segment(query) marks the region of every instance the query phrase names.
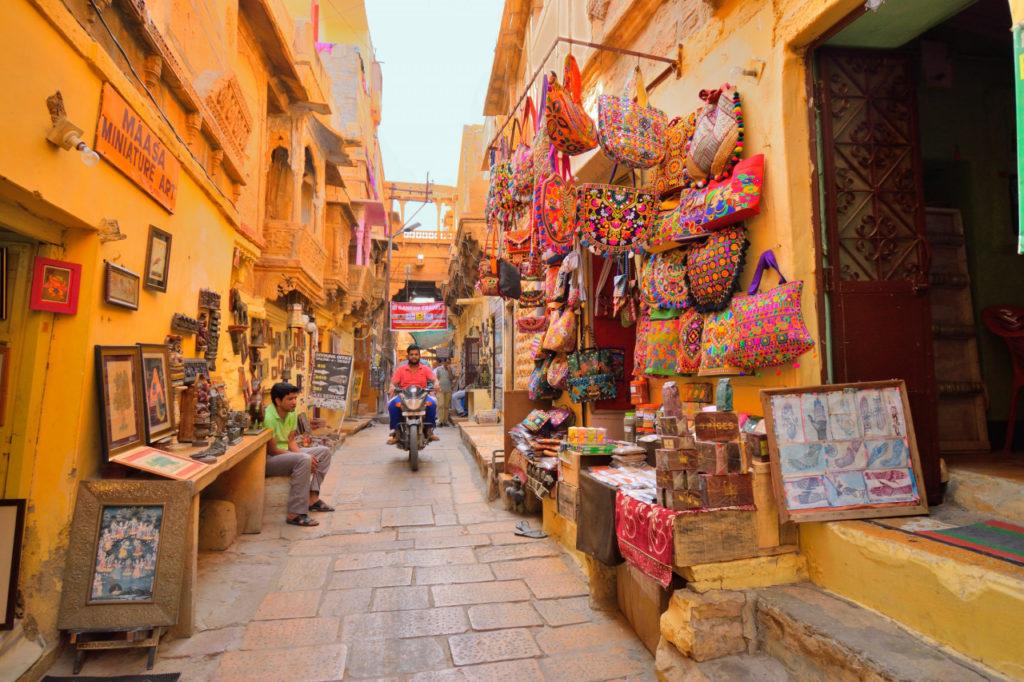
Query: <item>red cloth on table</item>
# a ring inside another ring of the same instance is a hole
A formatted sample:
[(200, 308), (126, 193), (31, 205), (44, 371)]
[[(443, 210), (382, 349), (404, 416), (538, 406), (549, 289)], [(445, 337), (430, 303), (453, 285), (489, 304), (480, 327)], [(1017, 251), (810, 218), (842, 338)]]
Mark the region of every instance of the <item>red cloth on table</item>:
[(674, 517), (681, 513), (656, 505), (648, 504), (629, 496), (619, 490), (616, 495), (615, 527), (620, 551), (625, 559), (666, 588), (670, 583), (672, 577)]

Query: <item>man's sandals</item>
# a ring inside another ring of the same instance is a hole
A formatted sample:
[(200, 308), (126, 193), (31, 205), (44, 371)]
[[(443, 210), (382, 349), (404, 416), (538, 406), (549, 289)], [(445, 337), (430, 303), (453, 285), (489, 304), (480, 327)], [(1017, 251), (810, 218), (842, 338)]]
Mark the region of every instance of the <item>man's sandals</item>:
[(318, 526), (319, 522), (313, 519), (307, 514), (301, 514), (293, 518), (286, 519), (287, 524), (306, 527)]
[(335, 508), (325, 503), (322, 499), (319, 499), (315, 502), (309, 506), (309, 511), (318, 512), (334, 512)]

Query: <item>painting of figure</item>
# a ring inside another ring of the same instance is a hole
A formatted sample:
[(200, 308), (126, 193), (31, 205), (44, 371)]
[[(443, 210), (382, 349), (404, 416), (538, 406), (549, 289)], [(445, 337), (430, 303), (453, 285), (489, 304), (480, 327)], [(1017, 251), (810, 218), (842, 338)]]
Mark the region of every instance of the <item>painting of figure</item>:
[(96, 556), (90, 592), (89, 602), (152, 602), (164, 509), (162, 505), (138, 506), (117, 505), (104, 507), (101, 514)]
[(167, 421), (168, 417), (167, 382), (162, 361), (158, 358), (143, 357), (144, 375), (146, 381), (147, 415), (150, 425), (159, 425)]

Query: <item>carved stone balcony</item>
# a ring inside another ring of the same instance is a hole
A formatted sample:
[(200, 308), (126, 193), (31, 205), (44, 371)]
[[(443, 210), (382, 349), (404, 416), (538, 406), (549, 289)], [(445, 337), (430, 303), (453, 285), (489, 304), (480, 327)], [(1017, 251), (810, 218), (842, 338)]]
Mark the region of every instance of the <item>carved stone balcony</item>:
[(276, 297), (276, 287), (287, 280), (292, 288), (296, 289), (315, 302), (324, 302), (327, 255), (324, 246), (311, 230), (302, 224), (279, 220), (266, 220), (264, 232), (266, 243), (256, 267), (263, 283), (264, 294)]

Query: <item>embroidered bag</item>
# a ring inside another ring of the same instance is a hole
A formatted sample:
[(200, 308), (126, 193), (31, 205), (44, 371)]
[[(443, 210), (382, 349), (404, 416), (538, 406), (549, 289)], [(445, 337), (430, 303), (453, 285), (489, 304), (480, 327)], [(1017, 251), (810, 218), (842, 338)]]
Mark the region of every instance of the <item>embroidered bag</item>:
[(549, 88), (544, 113), (546, 129), (551, 142), (558, 150), (570, 155), (577, 155), (593, 149), (598, 143), (597, 129), (593, 121), (582, 107), (581, 85), (581, 77), (578, 64), (570, 53), (565, 59), (563, 75), (564, 87), (558, 83), (556, 75), (552, 72), (549, 76)]
[(552, 171), (539, 177), (534, 188), (533, 209), (533, 223), (542, 260), (547, 263), (556, 262), (572, 250), (575, 231), (576, 190), (572, 180), (568, 157), (563, 155), (560, 169), (553, 168), (558, 165), (553, 148), (547, 163), (552, 167)]
[(520, 133), (519, 143), (516, 147), (512, 157), (512, 195), (514, 200), (520, 203), (530, 203), (532, 199), (535, 176), (534, 156), (528, 139), (532, 139), (532, 132), (536, 124), (536, 113), (531, 96), (527, 96), (522, 117), (513, 121), (513, 136), (517, 125)]
[(524, 284), (524, 289), (519, 299), (520, 308), (533, 308), (546, 306), (545, 290), (541, 287), (527, 287), (528, 284), (540, 284), (537, 282), (528, 282)]
[(696, 123), (687, 148), (686, 167), (691, 186), (701, 187), (711, 180), (720, 180), (728, 176), (731, 168), (738, 160), (743, 148), (743, 119), (739, 96), (734, 87), (727, 83), (717, 90), (702, 90), (699, 97), (707, 103), (697, 115)]
[[(661, 202), (655, 215), (647, 240), (642, 247), (648, 253), (657, 253), (677, 248), (683, 241), (677, 239), (678, 230), (678, 217), (680, 209), (680, 203), (678, 198), (673, 198)], [(707, 235), (701, 234), (698, 238), (702, 239)]]
[(646, 366), (646, 362), (648, 343), (647, 339), (650, 329), (650, 309), (647, 305), (641, 304), (640, 309), (636, 332), (636, 339), (634, 350), (633, 377), (638, 378), (643, 377)]
[(618, 317), (623, 327), (629, 327), (636, 323), (639, 313), (639, 294), (636, 279), (633, 275), (632, 256), (622, 256), (621, 274), (616, 275), (613, 281), (613, 316)]
[(748, 243), (745, 227), (737, 225), (711, 234), (705, 243), (694, 247), (690, 250), (687, 264), (686, 281), (690, 296), (697, 310), (704, 312), (718, 311), (728, 307), (730, 299), (737, 288)]
[(569, 371), (567, 357), (563, 352), (554, 356), (548, 367), (546, 378), (548, 383), (553, 387), (560, 390), (565, 390), (567, 387), (567, 383)]
[(677, 361), (677, 372), (682, 375), (698, 373), (701, 365), (702, 338), (704, 323), (704, 316), (693, 308), (685, 311), (680, 319), (680, 328), (679, 351)]
[(674, 376), (677, 372), (677, 366), (680, 320), (678, 311), (665, 311), (656, 309), (652, 311), (650, 325), (647, 335), (647, 345), (645, 373), (649, 375)]
[(576, 348), (576, 313), (567, 308), (561, 311), (556, 310), (549, 311), (550, 319), (542, 346), (545, 350), (556, 352), (570, 352)]
[(761, 198), (764, 175), (764, 154), (759, 154), (737, 163), (730, 178), (710, 183), (706, 188), (683, 190), (680, 199), (680, 205), (676, 213), (676, 222), (667, 227), (676, 231), (670, 238), (679, 241), (697, 238), (707, 233), (720, 230), (759, 214), (761, 209)]
[(665, 309), (683, 309), (690, 306), (689, 295), (685, 277), (689, 248), (678, 248), (672, 250), (651, 255), (646, 269), (645, 286), (650, 298), (650, 304), (654, 307)]
[(529, 259), (533, 250), (533, 231), (528, 227), (521, 229), (513, 230), (505, 232), (503, 236), (504, 242), (504, 252), (507, 259), (514, 265), (518, 266)]
[(533, 163), (537, 180), (539, 180), (549, 166), (548, 158), (553, 148), (546, 129), (545, 112), (549, 85), (548, 76), (544, 75), (539, 104), (536, 110), (537, 115), (533, 140), (531, 147), (533, 158)]
[(730, 307), (719, 312), (709, 313), (704, 316), (701, 346), (701, 363), (698, 376), (738, 375), (743, 373), (739, 368), (729, 364), (727, 357), (735, 341), (734, 315)]
[(606, 155), (617, 163), (621, 163), (634, 168), (648, 168), (657, 164), (663, 159), (665, 152), (665, 132), (667, 125), (667, 118), (663, 111), (649, 105), (641, 71), (637, 66), (623, 96), (603, 95), (598, 97), (599, 117), (599, 142)]
[(546, 302), (550, 304), (553, 303), (563, 303), (568, 292), (561, 289), (561, 281), (559, 276), (560, 266), (548, 266), (545, 271), (544, 280), (544, 287)]
[[(485, 240), (484, 252), (478, 267), (478, 279), (476, 290), (481, 296), (499, 296), (499, 275), (498, 260), (496, 254), (496, 247), (497, 229), (493, 226), (489, 231), (489, 240)], [(489, 255), (486, 241), (492, 242)]]
[(695, 125), (696, 113), (685, 117), (675, 117), (666, 125), (665, 142), (665, 153), (660, 163), (654, 167), (647, 188), (651, 192), (657, 197), (662, 198), (675, 193), (689, 182), (689, 177), (686, 171), (686, 148)]
[[(656, 202), (653, 195), (633, 187), (594, 183), (582, 183), (577, 188), (576, 224), (581, 236), (581, 245), (600, 255), (611, 255), (639, 251), (642, 243), (646, 241), (656, 212)], [(613, 169), (612, 178), (617, 170)]]
[(545, 308), (520, 308), (519, 313), (516, 318), (516, 324), (518, 331), (525, 333), (538, 333), (546, 330), (549, 323)]
[(549, 357), (537, 362), (528, 382), (528, 396), (530, 400), (544, 400), (557, 398), (561, 392), (549, 384), (547, 380), (547, 371), (552, 359)]
[(614, 377), (610, 374), (597, 375), (568, 379), (568, 392), (570, 400), (574, 403), (591, 402), (603, 400), (614, 400), (617, 395), (617, 390)]
[(522, 292), (522, 284), (521, 275), (517, 267), (504, 259), (498, 259), (498, 290), (501, 297), (508, 299), (518, 299)]
[[(770, 249), (761, 254), (753, 279), (745, 297), (735, 297), (731, 304), (735, 326), (735, 340), (726, 359), (732, 364), (749, 372), (759, 368), (782, 365), (792, 361), (812, 348), (814, 343), (802, 318), (801, 301), (802, 281), (788, 282), (780, 271), (774, 254)], [(780, 285), (764, 293), (759, 293), (761, 278), (766, 268), (774, 269), (779, 276)]]
[(596, 347), (592, 327), (588, 326), (587, 331), (588, 346), (567, 355), (569, 399), (575, 403), (603, 400), (614, 400), (617, 396), (614, 349)]
[(514, 224), (518, 205), (513, 196), (513, 169), (507, 140), (502, 138), (499, 149), (491, 151), (491, 162), (486, 214), (489, 225), (496, 226), (505, 229)]

